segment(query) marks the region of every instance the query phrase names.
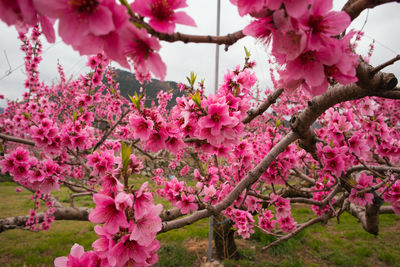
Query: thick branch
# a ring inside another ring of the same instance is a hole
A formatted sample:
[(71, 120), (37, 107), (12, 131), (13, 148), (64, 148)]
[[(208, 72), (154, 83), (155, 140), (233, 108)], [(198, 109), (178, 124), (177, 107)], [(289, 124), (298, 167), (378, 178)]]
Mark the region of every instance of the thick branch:
[[(367, 165), (368, 168), (379, 172), (384, 172), (388, 171), (400, 173), (400, 167), (385, 166), (381, 166)], [(349, 169), (348, 168), (347, 175), (348, 175), (354, 172), (362, 171), (364, 170), (368, 170), (365, 166), (361, 165), (356, 165)]]
[(305, 174), (299, 169), (297, 168), (292, 168), (293, 172), (291, 172), (291, 174), (309, 183), (313, 185), (315, 185), (315, 180), (309, 177)]
[(36, 145), (34, 141), (25, 139), (12, 136), (5, 134), (0, 133), (0, 139), (2, 139), (6, 141), (9, 141), (17, 143), (26, 144), (32, 146)]
[(361, 12), (365, 10), (366, 9), (371, 9), (377, 6), (392, 2), (396, 2), (399, 3), (400, 1), (398, 0), (349, 0), (342, 9), (344, 11), (350, 16), (351, 20), (353, 20), (359, 16)]
[(162, 220), (163, 221), (170, 221), (175, 219), (183, 215), (180, 211), (180, 209), (178, 208), (174, 208), (167, 210), (163, 210), (160, 215), (160, 217)]
[[(88, 221), (88, 216), (91, 210), (90, 208), (86, 208), (60, 207), (56, 207), (54, 215), (56, 220), (73, 220)], [(21, 228), (25, 228), (26, 223), (30, 216), (17, 216), (15, 217), (11, 217), (0, 219), (0, 232), (12, 229)], [(45, 213), (43, 212), (36, 214), (39, 219), (39, 223), (43, 222)]]

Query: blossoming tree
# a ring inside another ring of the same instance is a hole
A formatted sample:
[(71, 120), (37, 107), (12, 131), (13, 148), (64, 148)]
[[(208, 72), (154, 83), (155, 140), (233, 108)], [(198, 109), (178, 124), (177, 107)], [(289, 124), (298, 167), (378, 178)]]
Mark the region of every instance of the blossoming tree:
[[(46, 231), (54, 220), (88, 220), (99, 224), (94, 228), (99, 237), (93, 244), (93, 250), (86, 252), (76, 243), (68, 256), (55, 259), (55, 266), (147, 266), (157, 263), (157, 234), (179, 228), (212, 215), (229, 219), (239, 235), (247, 239), (257, 226), (263, 233), (279, 237), (265, 249), (288, 239), (312, 224), (323, 223), (347, 211), (357, 218), (368, 233), (378, 234), (380, 213), (400, 213), (400, 93), (395, 75), (381, 71), (400, 58), (396, 58), (375, 67), (368, 64), (367, 59), (354, 52), (362, 32), (347, 31), (349, 24), (364, 10), (397, 0), (349, 0), (341, 11), (332, 11), (332, 0), (230, 0), (236, 6), (240, 16), (251, 16), (253, 20), (246, 28), (225, 36), (198, 36), (174, 32), (175, 24), (196, 25), (193, 19), (180, 9), (186, 7), (186, 0), (136, 0), (132, 2), (108, 0), (24, 0), (12, 1), (0, 0), (0, 19), (17, 29), (25, 53), (26, 89), (21, 102), (9, 102), (4, 114), (0, 118), (1, 157), (0, 166), (2, 172), (10, 174), (16, 183), (32, 191), (35, 204), (29, 215), (0, 219), (0, 231), (21, 227)], [(170, 111), (165, 108), (172, 95), (163, 91), (158, 94), (158, 104), (149, 108), (144, 106), (145, 94), (132, 96), (129, 101), (121, 97), (109, 61), (115, 61), (127, 68), (133, 67), (137, 77), (143, 84), (153, 76), (164, 79), (167, 69), (158, 52), (161, 41), (175, 42), (214, 43), (228, 47), (246, 36), (255, 37), (271, 48), (271, 57), (276, 69), (271, 71), (275, 87), (255, 97), (256, 76), (252, 71), (254, 64), (247, 50), (244, 64), (227, 71), (216, 94), (205, 95), (203, 83), (197, 83), (193, 73), (179, 87), (185, 94)], [(50, 43), (55, 41), (54, 24), (57, 19), (59, 34), (65, 43), (88, 57), (91, 72), (74, 80), (65, 78), (62, 66), (58, 65), (60, 82), (51, 86), (41, 83), (38, 70), (42, 49), (39, 37), (42, 32)], [(141, 185), (130, 182), (129, 177), (143, 168), (143, 159), (160, 160), (160, 150), (173, 154), (169, 168), (180, 166), (180, 176), (189, 176), (198, 183), (194, 186), (188, 185), (181, 177), (165, 178), (165, 169), (154, 169), (151, 178), (159, 188), (152, 193), (147, 182)], [(66, 207), (50, 195), (62, 185), (79, 194), (93, 194), (95, 209)], [(308, 204), (316, 217), (299, 225), (291, 216), (291, 203)], [(171, 202), (172, 208), (166, 209), (153, 201), (154, 193)], [(47, 211), (39, 213), (40, 199), (46, 203)], [(192, 157), (191, 165), (184, 163), (187, 157)]]

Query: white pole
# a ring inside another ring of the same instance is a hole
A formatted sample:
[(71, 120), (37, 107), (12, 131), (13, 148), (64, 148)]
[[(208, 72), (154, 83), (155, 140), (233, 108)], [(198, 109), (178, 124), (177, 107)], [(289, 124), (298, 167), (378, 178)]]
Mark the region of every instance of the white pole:
[[(214, 217), (212, 214), (209, 219), (209, 236), (208, 249), (208, 253), (207, 262), (211, 262), (212, 258), (212, 249), (213, 233)], [(216, 94), (218, 87), (218, 83), (219, 63), (219, 46), (220, 45), (216, 44), (215, 65), (215, 82), (214, 93)], [(220, 0), (218, 0), (217, 3), (217, 22), (216, 35), (219, 36), (220, 34), (220, 14), (221, 4)]]

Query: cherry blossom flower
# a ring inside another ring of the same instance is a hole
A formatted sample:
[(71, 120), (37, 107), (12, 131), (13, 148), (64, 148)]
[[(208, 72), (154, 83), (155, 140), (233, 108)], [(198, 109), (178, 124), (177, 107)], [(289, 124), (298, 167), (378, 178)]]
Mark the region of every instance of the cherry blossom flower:
[(51, 2), (44, 0), (33, 0), (35, 7), (40, 13), (52, 18), (59, 18), (59, 31), (60, 35), (67, 44), (75, 44), (81, 42), (81, 38), (88, 34), (101, 35), (107, 34), (116, 29), (113, 20), (113, 14), (107, 4), (115, 2), (111, 0), (95, 0), (91, 1), (81, 0), (72, 1), (64, 0), (53, 1)]
[(175, 29), (175, 24), (181, 24), (194, 27), (197, 25), (192, 18), (188, 16), (185, 12), (175, 12), (175, 9), (179, 9), (187, 6), (186, 0), (137, 0), (131, 4), (133, 10), (138, 13), (142, 16), (150, 18), (149, 25), (155, 30), (160, 32), (172, 34)]
[(93, 199), (96, 204), (96, 208), (90, 212), (89, 217), (89, 221), (96, 223), (105, 223), (104, 226), (110, 233), (114, 233), (118, 232), (120, 227), (127, 228), (129, 225), (126, 219), (125, 212), (117, 209), (116, 204), (114, 199), (108, 196), (101, 193), (93, 194)]
[(125, 55), (133, 60), (135, 64), (135, 70), (141, 75), (137, 75), (138, 81), (143, 81), (142, 77), (143, 78), (150, 74), (151, 71), (155, 76), (160, 78), (163, 80), (166, 74), (166, 66), (157, 52), (161, 47), (158, 41), (155, 37), (149, 37), (145, 29), (138, 29), (131, 25), (125, 28), (123, 35), (124, 41), (123, 47), (123, 51), (125, 51)]
[(191, 209), (193, 211), (198, 209), (198, 205), (196, 203), (192, 203), (195, 202), (195, 196), (191, 194), (187, 195), (184, 193), (182, 193), (180, 197), (180, 200), (176, 202), (176, 206), (179, 208), (180, 208), (182, 214), (186, 214), (190, 213)]

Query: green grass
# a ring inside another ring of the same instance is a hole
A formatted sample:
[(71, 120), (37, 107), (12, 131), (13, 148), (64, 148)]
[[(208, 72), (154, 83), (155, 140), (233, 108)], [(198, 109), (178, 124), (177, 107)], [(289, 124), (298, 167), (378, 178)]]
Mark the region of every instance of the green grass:
[[(224, 261), (224, 266), (248, 266), (252, 267), (265, 266), (284, 266), (288, 267), (309, 266), (400, 266), (400, 233), (400, 217), (393, 215), (382, 215), (380, 219), (381, 231), (377, 237), (365, 232), (357, 221), (351, 215), (344, 213), (340, 218), (340, 224), (333, 219), (325, 226), (317, 224), (300, 233), (288, 241), (266, 251), (261, 251), (261, 248), (274, 241), (274, 237), (267, 236), (255, 228), (255, 234), (248, 240), (236, 239), (241, 257), (239, 261), (229, 260)], [(87, 222), (65, 221), (56, 221), (51, 226), (50, 230), (37, 233), (24, 230), (10, 230), (0, 234), (0, 266), (52, 266), (55, 257), (64, 256), (68, 254), (72, 245), (78, 243), (84, 246), (86, 250), (91, 248), (91, 243), (97, 238), (93, 230), (94, 224)], [(207, 253), (208, 219), (204, 219), (191, 225), (161, 234), (157, 237), (161, 243), (158, 266), (198, 266), (201, 260)], [(2, 177), (0, 184), (0, 218), (27, 214), (33, 203), (30, 199), (30, 192), (24, 190), (19, 193), (15, 193), (15, 184)], [(293, 216), (299, 224), (313, 217), (312, 211), (302, 206), (293, 206), (292, 211)], [(55, 196), (65, 205), (69, 205), (69, 191), (63, 187), (60, 192), (56, 192)], [(77, 198), (75, 202), (76, 206), (93, 206), (91, 196)], [(147, 179), (143, 177), (138, 176), (130, 178), (137, 188)], [(163, 199), (155, 198), (158, 203), (169, 204)], [(151, 188), (155, 187), (154, 183), (148, 182)]]

